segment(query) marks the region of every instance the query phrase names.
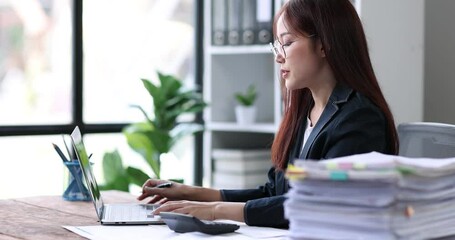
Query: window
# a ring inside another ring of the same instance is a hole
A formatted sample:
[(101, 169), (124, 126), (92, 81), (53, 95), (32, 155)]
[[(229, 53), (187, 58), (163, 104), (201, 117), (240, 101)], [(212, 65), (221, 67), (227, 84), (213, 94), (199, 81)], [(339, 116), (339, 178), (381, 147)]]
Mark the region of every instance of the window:
[(84, 121), (92, 123), (121, 123), (142, 119), (142, 114), (136, 109), (131, 108), (130, 104), (139, 104), (151, 110), (152, 103), (150, 97), (142, 85), (141, 78), (156, 79), (156, 70), (175, 75), (189, 84), (194, 81), (193, 57), (194, 53), (193, 0), (168, 1), (148, 0), (115, 1), (109, 0), (84, 1), (84, 14), (83, 18), (84, 34), (84, 112)]
[(26, 0), (22, 1), (0, 1), (0, 111), (3, 115), (0, 119), (0, 125), (61, 124), (67, 124), (71, 122), (71, 43), (71, 11), (68, 1), (51, 1)]
[[(135, 104), (151, 110), (152, 101), (142, 84), (140, 78), (155, 79), (157, 70), (177, 76), (188, 85), (200, 83), (201, 71), (197, 63), (200, 50), (195, 50), (195, 36), (202, 40), (196, 23), (201, 13), (198, 0), (142, 0), (120, 1), (98, 0), (32, 0), (14, 1), (2, 0), (0, 4), (0, 110), (2, 114), (0, 121), (0, 156), (3, 166), (0, 175), (1, 198), (63, 193), (64, 187), (64, 167), (51, 145), (55, 143), (63, 147), (62, 133), (69, 134), (75, 125), (79, 125), (85, 134), (84, 139), (88, 149), (93, 155), (94, 169), (100, 179), (103, 153), (118, 149), (128, 164), (141, 166), (143, 160), (128, 147), (121, 130), (126, 124), (144, 120), (141, 112), (129, 106)], [(186, 138), (181, 146), (175, 146), (176, 155), (187, 169), (194, 169), (194, 154), (198, 154), (201, 141), (200, 136)], [(187, 171), (181, 173), (187, 183), (199, 182), (201, 177)], [(192, 117), (183, 121), (193, 121), (201, 117)], [(163, 169), (163, 173), (170, 170)]]

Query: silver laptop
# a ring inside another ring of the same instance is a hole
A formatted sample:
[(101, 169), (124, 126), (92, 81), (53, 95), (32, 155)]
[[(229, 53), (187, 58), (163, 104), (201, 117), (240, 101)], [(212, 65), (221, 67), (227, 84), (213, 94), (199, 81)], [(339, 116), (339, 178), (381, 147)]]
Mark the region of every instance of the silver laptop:
[(153, 204), (104, 204), (100, 191), (90, 165), (89, 160), (82, 138), (79, 128), (76, 126), (71, 135), (71, 140), (82, 170), (82, 172), (96, 210), (100, 223), (106, 225), (137, 225), (160, 224), (165, 224), (158, 215), (154, 216), (151, 212), (158, 206)]

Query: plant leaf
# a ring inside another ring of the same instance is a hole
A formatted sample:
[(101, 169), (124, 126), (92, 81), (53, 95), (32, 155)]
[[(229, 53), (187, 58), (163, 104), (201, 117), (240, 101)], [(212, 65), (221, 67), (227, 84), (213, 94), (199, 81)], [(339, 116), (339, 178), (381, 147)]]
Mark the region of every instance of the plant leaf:
[(116, 181), (116, 179), (123, 177), (124, 177), (125, 173), (125, 171), (122, 164), (122, 160), (117, 150), (114, 151), (105, 153), (103, 157), (103, 170), (104, 178), (107, 183), (111, 183)]
[(169, 152), (170, 148), (171, 136), (169, 135), (169, 131), (165, 130), (153, 130), (147, 132), (146, 135), (156, 150), (160, 153), (165, 153)]
[(244, 106), (252, 106), (254, 103), (257, 97), (257, 94), (256, 89), (254, 85), (249, 85), (249, 86), (246, 91), (246, 93), (243, 93), (239, 92), (235, 93), (235, 97), (236, 99), (239, 103), (240, 104)]
[(160, 166), (159, 157), (163, 150), (161, 145), (156, 146), (156, 141), (160, 144), (170, 144), (168, 143), (161, 143), (161, 141), (168, 141), (170, 140), (165, 140), (161, 137), (157, 139), (155, 132), (156, 132), (150, 124), (144, 123), (135, 123), (137, 124), (132, 124), (124, 128), (123, 132), (127, 140), (129, 146), (143, 157), (151, 168), (156, 177), (160, 177)]
[(178, 79), (171, 75), (165, 75), (158, 71), (157, 73), (161, 84), (161, 91), (164, 92), (167, 99), (171, 96), (174, 96), (182, 86), (182, 84)]
[(118, 190), (126, 192), (129, 192), (129, 184), (128, 179), (122, 179), (113, 183), (101, 185), (99, 185), (99, 189), (102, 190)]
[(152, 120), (141, 106), (137, 105), (131, 105), (131, 107), (137, 108), (142, 112), (144, 116), (150, 124), (154, 125), (154, 121)]
[(152, 98), (154, 102), (157, 101), (162, 101), (162, 99), (164, 99), (163, 93), (160, 91), (159, 87), (152, 83), (150, 80), (146, 79), (141, 79), (141, 82), (142, 80), (144, 86), (149, 93)]
[(171, 138), (167, 132), (157, 131), (150, 128), (147, 129), (138, 127), (134, 128), (134, 124), (124, 129), (124, 134), (130, 147), (141, 155), (145, 159), (147, 163), (151, 168), (155, 176), (158, 178), (160, 177), (160, 165), (159, 156), (163, 153), (169, 152), (171, 144)]
[(194, 123), (182, 123), (173, 128), (172, 131), (170, 133), (172, 140), (172, 145), (173, 145), (184, 136), (191, 135), (197, 132), (203, 131), (204, 129), (203, 125)]
[(142, 186), (150, 177), (147, 174), (140, 170), (136, 168), (132, 167), (128, 167), (126, 170), (130, 180), (130, 182), (138, 186)]
[(114, 151), (105, 153), (103, 157), (103, 173), (105, 181), (105, 185), (100, 185), (100, 190), (105, 190), (114, 189), (129, 192), (129, 181), (127, 177), (125, 169), (123, 168), (122, 161), (121, 157), (117, 150)]

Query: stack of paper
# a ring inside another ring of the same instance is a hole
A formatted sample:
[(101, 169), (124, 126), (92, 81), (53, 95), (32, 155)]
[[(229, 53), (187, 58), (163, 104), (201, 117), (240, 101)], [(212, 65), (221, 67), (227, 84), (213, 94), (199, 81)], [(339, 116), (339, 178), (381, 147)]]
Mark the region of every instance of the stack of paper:
[(381, 154), (375, 152), (316, 162), (299, 160), (295, 161), (295, 166), (289, 167), (287, 174), (292, 188), (289, 192), (285, 204), (285, 214), (290, 222), (289, 238), (320, 239), (427, 239), (455, 235), (455, 158), (447, 159), (414, 159)]

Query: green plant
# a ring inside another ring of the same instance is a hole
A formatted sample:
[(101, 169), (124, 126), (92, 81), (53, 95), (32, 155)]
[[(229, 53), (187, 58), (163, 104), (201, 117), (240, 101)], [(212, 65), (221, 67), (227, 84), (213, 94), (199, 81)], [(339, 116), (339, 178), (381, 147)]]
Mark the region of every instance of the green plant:
[(115, 189), (123, 191), (128, 191), (130, 183), (132, 183), (140, 186), (149, 178), (147, 174), (143, 173), (142, 171), (135, 168), (131, 167), (124, 168), (121, 157), (118, 151), (116, 150), (114, 151), (105, 153), (103, 157), (103, 172), (105, 180), (105, 184), (104, 184), (99, 187), (103, 190), (111, 189)]
[[(202, 95), (194, 89), (186, 89), (178, 79), (173, 76), (163, 74), (157, 71), (159, 82), (159, 86), (146, 79), (141, 79), (145, 88), (153, 99), (153, 116), (149, 116), (141, 106), (133, 105), (142, 112), (146, 120), (142, 122), (130, 124), (123, 129), (123, 133), (126, 137), (128, 143), (131, 148), (141, 155), (153, 172), (156, 178), (160, 178), (161, 163), (160, 158), (162, 154), (170, 152), (172, 148), (182, 137), (203, 131), (203, 126), (196, 123), (177, 123), (178, 117), (186, 113), (197, 113), (202, 111), (207, 105), (203, 100)], [(117, 151), (110, 153), (106, 153), (103, 159), (103, 170), (105, 177), (105, 184), (102, 189), (117, 189), (127, 191), (127, 188), (130, 183), (140, 186), (150, 177), (141, 170), (133, 167), (124, 168), (120, 156)]]
[(253, 106), (257, 98), (257, 94), (256, 89), (254, 85), (249, 85), (245, 93), (239, 92), (235, 93), (235, 97), (237, 101), (240, 105), (247, 106)]

